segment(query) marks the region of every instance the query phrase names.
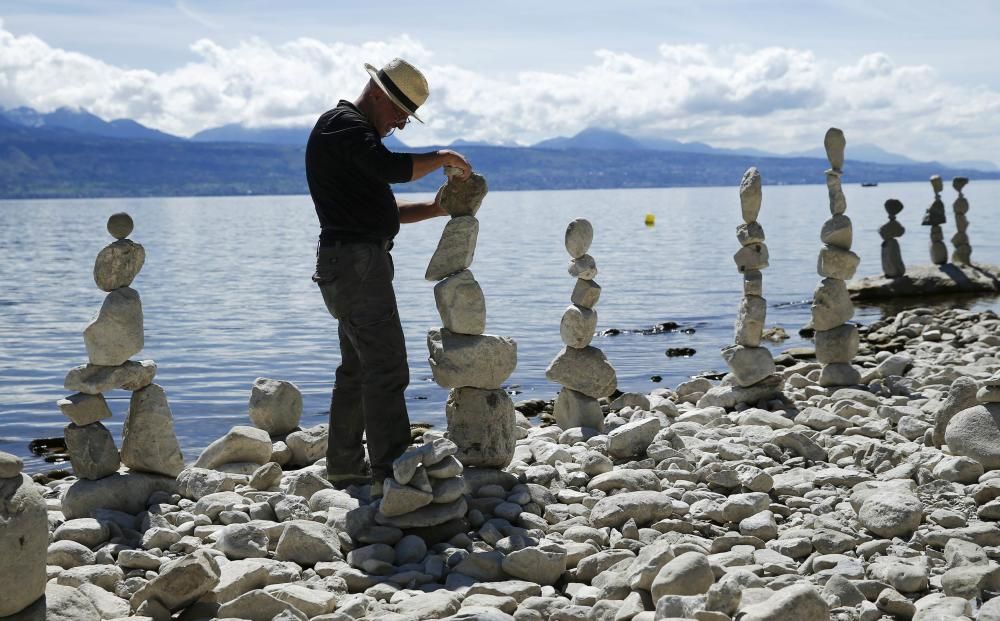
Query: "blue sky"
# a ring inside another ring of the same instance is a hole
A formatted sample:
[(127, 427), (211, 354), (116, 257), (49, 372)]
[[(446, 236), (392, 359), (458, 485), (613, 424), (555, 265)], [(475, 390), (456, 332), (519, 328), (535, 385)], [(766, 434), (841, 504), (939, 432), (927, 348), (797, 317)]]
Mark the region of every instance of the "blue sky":
[(255, 125), (304, 125), (339, 98), (354, 98), (365, 79), (361, 62), (379, 63), (401, 54), (427, 72), (433, 93), (426, 107), (427, 126), (408, 128), (402, 138), (416, 144), (463, 138), (527, 143), (597, 125), (635, 134), (789, 151), (817, 147), (827, 126), (840, 125), (852, 142), (873, 142), (918, 159), (1000, 159), (1000, 75), (992, 61), (1000, 55), (1000, 4), (987, 2), (842, 1), (838, 2), (638, 1), (381, 2), (224, 0), (140, 1), (5, 0), (0, 12), (0, 106), (27, 105), (42, 109), (68, 105), (82, 106), (106, 118), (126, 116), (182, 136), (231, 121)]

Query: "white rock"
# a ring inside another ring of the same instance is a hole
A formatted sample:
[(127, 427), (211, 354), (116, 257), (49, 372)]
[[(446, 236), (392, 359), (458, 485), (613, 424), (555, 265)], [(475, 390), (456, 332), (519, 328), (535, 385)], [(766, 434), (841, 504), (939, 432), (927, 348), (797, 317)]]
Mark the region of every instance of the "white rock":
[(289, 463), (302, 466), (312, 464), (325, 456), (328, 449), (329, 433), (328, 424), (324, 423), (293, 432), (286, 437), (285, 442), (290, 452)]
[(481, 335), (485, 330), (486, 314), (485, 299), (481, 287), (469, 270), (463, 270), (440, 281), (434, 288), (435, 302), (444, 328), (454, 333), (474, 335)]
[(0, 565), (0, 584), (4, 593), (0, 600), (0, 616), (14, 615), (38, 600), (45, 593), (47, 580), (46, 563), (49, 537), (46, 504), (32, 480), (24, 474), (0, 479), (0, 548), (3, 552), (3, 561)]
[(582, 348), (588, 346), (593, 338), (598, 318), (596, 311), (577, 305), (570, 305), (563, 314), (560, 325), (560, 334), (564, 344), (573, 348)]
[(561, 385), (594, 398), (604, 397), (611, 394), (617, 387), (617, 377), (614, 369), (600, 349), (589, 346), (581, 349), (566, 347), (559, 353), (546, 370), (546, 378)]
[(953, 454), (969, 457), (979, 462), (987, 470), (994, 470), (1000, 467), (1000, 404), (990, 403), (983, 405), (978, 405), (962, 411), (955, 415), (947, 425), (945, 433), (945, 441)]
[(252, 388), (249, 403), (249, 417), (255, 426), (266, 431), (271, 435), (281, 435), (289, 433), (297, 428), (302, 414), (302, 395), (298, 388), (290, 382), (257, 377)]
[(739, 344), (722, 348), (722, 357), (731, 370), (737, 384), (744, 387), (753, 385), (769, 377), (775, 370), (773, 359), (769, 350), (764, 347), (746, 347)]
[(95, 365), (114, 366), (123, 364), (143, 349), (144, 341), (142, 305), (138, 293), (131, 288), (121, 287), (108, 294), (95, 318), (84, 330), (84, 339), (90, 363)]
[(477, 173), (472, 173), (466, 180), (457, 179), (454, 175), (448, 175), (448, 182), (442, 187), (440, 203), (442, 208), (452, 217), (461, 216), (472, 216), (476, 215), (488, 190), (485, 178)]
[(740, 185), (739, 192), (742, 216), (745, 223), (755, 222), (758, 217), (762, 202), (761, 177), (759, 172), (756, 167), (751, 167), (744, 174)]
[(566, 570), (567, 553), (564, 547), (555, 543), (545, 543), (535, 547), (527, 547), (513, 551), (506, 555), (502, 562), (502, 568), (509, 575), (541, 585), (550, 585), (556, 583)]
[(816, 330), (815, 335), (815, 346), (817, 360), (823, 364), (836, 363), (850, 363), (857, 353), (859, 345), (859, 336), (857, 326), (850, 324), (844, 324), (828, 330)]
[(176, 477), (184, 467), (183, 457), (173, 427), (173, 421), (165, 393), (161, 387), (155, 384), (152, 384), (133, 393), (122, 433), (121, 461), (132, 470)]
[(281, 600), (262, 590), (255, 590), (244, 594), (220, 606), (218, 613), (219, 618), (228, 618), (241, 619), (249, 621), (299, 621), (305, 621), (309, 618), (292, 604)]
[(907, 537), (914, 532), (921, 523), (924, 505), (913, 495), (894, 492), (879, 492), (870, 496), (864, 501), (858, 514), (859, 521), (870, 531), (880, 536), (890, 538), (898, 536)]
[(239, 462), (247, 462), (259, 464), (265, 464), (270, 460), (272, 448), (270, 437), (267, 431), (249, 426), (236, 426), (220, 438), (216, 440), (203, 450), (194, 466), (200, 468), (214, 469), (226, 463)]
[(447, 388), (472, 387), (486, 389), (498, 389), (513, 371), (516, 366), (517, 354), (516, 344), (511, 338), (488, 335), (469, 335), (457, 334), (443, 328), (428, 331), (427, 343), (433, 378), (438, 385)]
[(688, 508), (686, 504), (676, 500), (661, 492), (645, 491), (636, 491), (617, 494), (603, 498), (597, 502), (591, 510), (590, 519), (591, 525), (598, 529), (607, 526), (618, 528), (631, 518), (639, 525), (645, 525), (655, 521), (686, 513)]
[(760, 296), (746, 295), (741, 300), (735, 327), (735, 344), (750, 347), (758, 347), (761, 341), (762, 333), (766, 317), (766, 300)]
[(787, 619), (794, 619), (798, 621), (827, 621), (829, 617), (829, 608), (823, 597), (809, 584), (796, 584), (780, 590), (761, 602), (747, 606), (741, 606), (738, 618), (745, 621), (783, 621)]
[(824, 278), (814, 292), (814, 300), (811, 307), (813, 328), (818, 331), (833, 329), (850, 320), (854, 314), (854, 307), (844, 281), (838, 279)]
[(751, 271), (759, 271), (769, 266), (769, 252), (766, 243), (757, 243), (744, 246), (734, 254), (734, 260), (740, 273), (745, 273)]
[(185, 498), (197, 500), (209, 494), (226, 491), (234, 491), (236, 483), (235, 478), (211, 469), (192, 467), (184, 469), (177, 477), (178, 491)]
[(565, 235), (565, 248), (572, 258), (577, 258), (581, 257), (587, 253), (592, 243), (594, 234), (593, 227), (589, 221), (583, 218), (579, 218), (572, 221), (568, 226)]
[(223, 527), (218, 533), (214, 546), (218, 550), (222, 552), (229, 560), (240, 560), (250, 558), (267, 558), (269, 538), (266, 532), (258, 526), (248, 523), (234, 523)]
[(425, 274), (425, 279), (431, 281), (440, 280), (451, 274), (467, 269), (472, 263), (478, 236), (479, 224), (477, 219), (472, 216), (459, 216), (453, 218), (446, 224), (436, 249), (430, 261)]
[(306, 520), (294, 520), (287, 523), (275, 548), (275, 558), (284, 561), (291, 561), (303, 566), (312, 566), (319, 562), (330, 561), (341, 558), (339, 539), (333, 529), (323, 524)]
[(853, 240), (853, 227), (850, 219), (846, 216), (841, 214), (833, 216), (823, 224), (821, 231), (821, 241), (825, 244), (847, 250), (851, 248)]
[(141, 604), (148, 600), (154, 600), (170, 611), (176, 611), (186, 607), (213, 588), (219, 582), (219, 566), (215, 558), (205, 550), (201, 549), (170, 563), (162, 567), (159, 575), (143, 586), (130, 599), (133, 610), (138, 609)]
[(608, 440), (607, 451), (610, 456), (618, 459), (643, 455), (661, 428), (660, 420), (654, 417), (631, 422), (616, 428), (608, 433)]
[(706, 555), (701, 553), (692, 551), (683, 553), (665, 564), (660, 570), (652, 583), (650, 591), (655, 602), (665, 595), (699, 595), (707, 592), (714, 582), (715, 578)]
[(849, 250), (826, 244), (821, 250), (818, 256), (817, 271), (820, 276), (826, 278), (833, 278), (848, 281), (853, 278), (860, 262), (860, 257)]

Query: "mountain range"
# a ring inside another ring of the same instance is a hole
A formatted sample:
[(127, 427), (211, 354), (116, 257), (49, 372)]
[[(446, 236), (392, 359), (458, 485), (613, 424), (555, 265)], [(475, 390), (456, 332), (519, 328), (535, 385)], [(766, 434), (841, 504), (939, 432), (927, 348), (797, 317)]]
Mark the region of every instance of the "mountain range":
[[(310, 128), (249, 128), (238, 124), (207, 129), (189, 138), (174, 136), (126, 119), (107, 121), (86, 111), (63, 108), (46, 114), (24, 107), (0, 111), (0, 198), (110, 196), (258, 194), (306, 194), (302, 155)], [(822, 183), (826, 162), (823, 147), (799, 153), (778, 154), (752, 148), (725, 149), (698, 142), (632, 136), (601, 128), (589, 128), (571, 137), (551, 138), (527, 147), (458, 140), (447, 146), (461, 149), (497, 190), (651, 187), (736, 184), (747, 166), (759, 166), (768, 184)], [(847, 181), (924, 181), (931, 175), (1000, 178), (1000, 170), (991, 162), (961, 162), (950, 166), (935, 162), (918, 162), (869, 144), (848, 145)], [(383, 140), (388, 148), (399, 151), (426, 151), (441, 147), (408, 147), (394, 135)], [(399, 188), (414, 191), (432, 191), (441, 181), (435, 176)]]

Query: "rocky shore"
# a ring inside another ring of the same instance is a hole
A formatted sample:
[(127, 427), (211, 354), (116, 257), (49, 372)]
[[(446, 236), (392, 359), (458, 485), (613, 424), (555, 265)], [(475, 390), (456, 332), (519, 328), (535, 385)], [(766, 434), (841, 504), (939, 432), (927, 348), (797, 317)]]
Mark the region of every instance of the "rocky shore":
[[(503, 470), (462, 467), (451, 441), (429, 430), (401, 460), (384, 499), (369, 504), (368, 487), (335, 490), (324, 477), (325, 425), (285, 433), (284, 409), (267, 405), (288, 402), (288, 387), (261, 381), (254, 386), (254, 424), (265, 420), (272, 433), (254, 426), (236, 427), (176, 477), (127, 471), (96, 480), (61, 480), (39, 486), (22, 474), (16, 458), (0, 458), (4, 601), (24, 605), (43, 587), (46, 598), (13, 616), (18, 619), (294, 619), (319, 621), (431, 619), (648, 621), (653, 619), (754, 620), (1000, 619), (1000, 517), (1000, 378), (1000, 319), (991, 312), (914, 309), (860, 329), (859, 386), (842, 388), (820, 386), (821, 363), (785, 354), (774, 357), (781, 388), (778, 399), (717, 406), (718, 383), (696, 378), (674, 388), (601, 400), (603, 430), (552, 425), (552, 404), (518, 404), (513, 461)], [(32, 555), (43, 555), (47, 584), (31, 568)], [(49, 540), (30, 530), (47, 512)]]

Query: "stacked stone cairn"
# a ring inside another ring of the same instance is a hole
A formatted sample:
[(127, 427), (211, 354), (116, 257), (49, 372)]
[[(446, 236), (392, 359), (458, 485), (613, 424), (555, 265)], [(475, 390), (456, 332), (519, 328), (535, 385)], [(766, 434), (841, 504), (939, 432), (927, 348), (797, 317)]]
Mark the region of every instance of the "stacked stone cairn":
[(943, 241), (943, 232), (941, 227), (946, 221), (945, 207), (940, 197), (943, 187), (943, 183), (940, 175), (934, 175), (929, 179), (935, 194), (934, 201), (927, 210), (923, 219), (922, 225), (931, 227), (930, 232), (930, 252), (931, 262), (936, 265), (941, 265), (946, 263), (948, 259), (947, 249)]
[(971, 264), (971, 255), (972, 251), (967, 232), (968, 224), (967, 214), (969, 209), (969, 204), (962, 190), (969, 181), (967, 177), (954, 177), (952, 183), (954, 189), (959, 193), (953, 204), (953, 208), (957, 230), (951, 239), (954, 249), (951, 262), (957, 264), (967, 265)]
[[(152, 360), (138, 362), (129, 359), (144, 347), (143, 316), (139, 294), (130, 285), (143, 266), (145, 255), (143, 246), (127, 238), (133, 228), (132, 218), (123, 212), (109, 217), (107, 229), (116, 240), (101, 250), (96, 259), (93, 273), (97, 287), (108, 293), (100, 310), (83, 332), (90, 363), (72, 369), (65, 378), (64, 387), (77, 393), (57, 401), (61, 411), (71, 420), (64, 433), (73, 470), (80, 479), (94, 481), (115, 474), (122, 463), (133, 471), (175, 477), (184, 468), (183, 457), (173, 427), (173, 421), (164, 389), (152, 382), (157, 367)], [(121, 452), (116, 447), (110, 431), (99, 421), (112, 417), (103, 393), (113, 388), (133, 391), (123, 430)]]
[(741, 387), (746, 388), (767, 380), (775, 373), (775, 366), (770, 351), (761, 345), (763, 328), (766, 316), (766, 299), (762, 297), (762, 269), (769, 266), (769, 256), (763, 229), (757, 221), (762, 201), (761, 177), (756, 167), (751, 167), (744, 173), (739, 190), (743, 223), (737, 227), (737, 238), (742, 248), (734, 255), (735, 263), (744, 280), (743, 288), (744, 292), (735, 325), (735, 344), (724, 348), (721, 355), (733, 373), (730, 381)]
[(824, 245), (818, 257), (817, 272), (823, 279), (814, 293), (814, 301), (811, 307), (817, 360), (823, 365), (819, 383), (825, 387), (856, 385), (860, 379), (860, 373), (851, 363), (859, 347), (858, 326), (846, 323), (853, 317), (854, 309), (845, 282), (853, 277), (860, 261), (859, 257), (850, 250), (853, 237), (852, 223), (845, 214), (846, 202), (841, 185), (841, 179), (846, 141), (842, 131), (832, 127), (826, 133), (824, 144), (831, 169), (826, 171), (831, 213), (832, 217), (823, 224), (820, 237)]
[(516, 440), (514, 436), (515, 419), (513, 403), (501, 386), (517, 366), (516, 343), (512, 338), (484, 334), (486, 313), (484, 294), (469, 268), (473, 261), (480, 223), (475, 217), (488, 190), (485, 178), (475, 173), (465, 180), (458, 178), (455, 170), (447, 170), (448, 180), (441, 190), (441, 205), (451, 215), (427, 268), (425, 279), (438, 282), (434, 288), (435, 301), (443, 326), (429, 331), (427, 341), (433, 378), (439, 385), (450, 390), (446, 408), (448, 436), (458, 447), (457, 458), (466, 466), (502, 468), (510, 462)]
[[(49, 537), (48, 528), (47, 507), (39, 489), (30, 477), (23, 474), (23, 463), (18, 457), (0, 451), (0, 551), (4, 557), (0, 567), (0, 583), (3, 593), (0, 599), (0, 618), (7, 618), (29, 608), (33, 611), (39, 606), (31, 606), (44, 596), (48, 577), (46, 568)], [(45, 618), (44, 603), (39, 603), (42, 609), (40, 615), (34, 616), (27, 613), (21, 619)]]
[(565, 235), (565, 247), (571, 258), (568, 273), (577, 279), (571, 298), (571, 303), (564, 312), (560, 326), (560, 335), (565, 346), (546, 369), (546, 377), (564, 387), (555, 400), (553, 414), (558, 424), (562, 429), (583, 428), (602, 432), (604, 415), (598, 399), (612, 394), (617, 387), (616, 371), (601, 350), (590, 345), (596, 329), (597, 313), (593, 308), (599, 300), (601, 288), (593, 279), (598, 272), (594, 258), (587, 253), (593, 240), (593, 226), (586, 219), (576, 219), (568, 225)]
[(897, 199), (889, 199), (883, 204), (890, 220), (879, 228), (879, 233), (883, 241), (881, 247), (881, 258), (884, 277), (890, 278), (898, 278), (905, 274), (906, 268), (901, 255), (900, 245), (897, 239), (905, 233), (905, 227), (895, 218), (903, 209), (903, 204)]

